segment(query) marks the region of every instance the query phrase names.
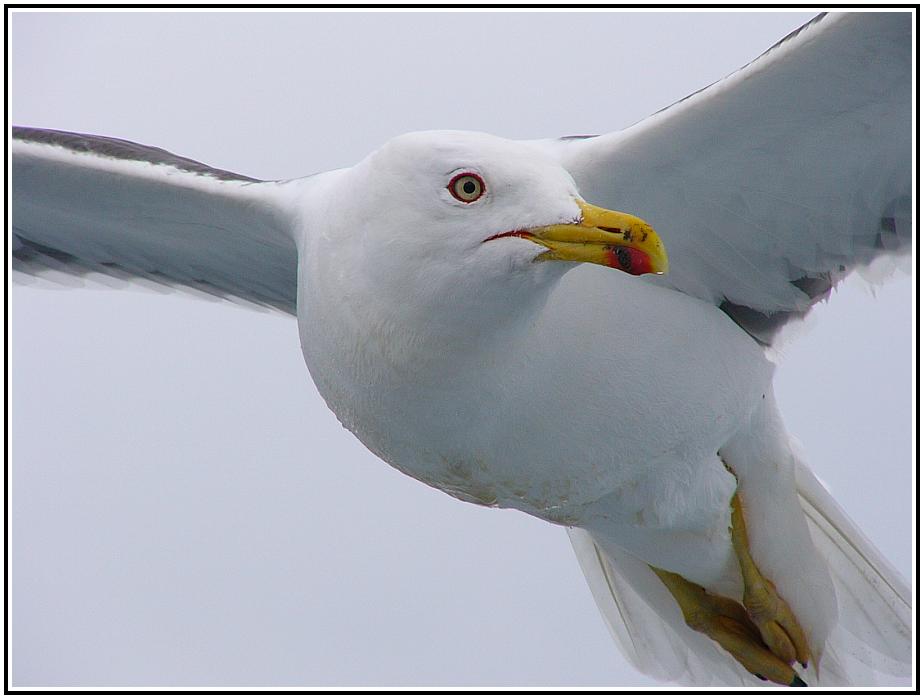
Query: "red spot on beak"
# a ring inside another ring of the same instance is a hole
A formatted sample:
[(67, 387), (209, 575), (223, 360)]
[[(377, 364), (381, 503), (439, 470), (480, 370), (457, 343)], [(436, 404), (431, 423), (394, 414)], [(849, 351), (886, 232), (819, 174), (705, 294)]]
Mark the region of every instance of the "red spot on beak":
[(645, 253), (637, 249), (623, 246), (615, 246), (606, 250), (606, 258), (608, 266), (636, 276), (652, 272), (652, 266), (649, 256)]

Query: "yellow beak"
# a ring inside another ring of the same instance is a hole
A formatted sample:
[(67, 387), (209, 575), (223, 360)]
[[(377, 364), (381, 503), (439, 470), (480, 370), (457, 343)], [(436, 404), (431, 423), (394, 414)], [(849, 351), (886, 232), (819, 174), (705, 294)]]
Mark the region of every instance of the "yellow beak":
[(558, 260), (593, 263), (615, 268), (634, 275), (650, 273), (665, 274), (669, 268), (667, 253), (659, 237), (648, 223), (632, 215), (605, 209), (578, 200), (582, 215), (579, 223), (545, 226), (518, 232), (519, 236), (545, 247), (549, 250), (538, 256), (536, 260)]

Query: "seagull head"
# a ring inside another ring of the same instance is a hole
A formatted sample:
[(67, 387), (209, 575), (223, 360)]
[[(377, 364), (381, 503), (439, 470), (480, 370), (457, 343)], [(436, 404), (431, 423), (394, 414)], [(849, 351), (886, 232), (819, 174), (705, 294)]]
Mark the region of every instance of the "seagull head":
[(370, 287), (394, 302), (403, 296), (408, 303), (442, 313), (453, 312), (461, 306), (476, 308), (483, 318), (491, 307), (515, 308), (521, 296), (535, 297), (577, 263), (587, 262), (607, 266), (628, 274), (664, 273), (667, 269), (667, 252), (651, 226), (633, 215), (600, 208), (583, 200), (573, 178), (562, 166), (536, 146), (479, 133), (442, 131), (413, 133), (394, 138), (350, 170), (342, 189), (350, 207), (349, 236), (359, 277), (369, 280)]

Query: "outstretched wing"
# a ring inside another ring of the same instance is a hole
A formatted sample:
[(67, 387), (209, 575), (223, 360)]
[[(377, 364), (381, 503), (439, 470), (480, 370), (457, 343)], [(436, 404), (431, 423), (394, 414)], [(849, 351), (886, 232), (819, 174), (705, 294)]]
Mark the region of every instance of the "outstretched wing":
[(115, 276), (134, 275), (153, 278), (166, 284), (189, 286), (295, 313), (297, 254), (292, 235), (294, 213), (286, 183), (265, 182), (213, 168), (162, 150), (118, 139), (42, 129), (13, 127), (13, 268), (29, 274), (41, 274), (50, 267), (72, 275), (98, 270)]
[(637, 214), (650, 222), (664, 240), (670, 255), (671, 272), (658, 282), (717, 304), (757, 339), (769, 343), (786, 321), (801, 316), (849, 271), (886, 254), (910, 251), (912, 152), (912, 17), (910, 12), (821, 15), (787, 37), (744, 68), (622, 132), (544, 143), (574, 176), (584, 197), (593, 203)]

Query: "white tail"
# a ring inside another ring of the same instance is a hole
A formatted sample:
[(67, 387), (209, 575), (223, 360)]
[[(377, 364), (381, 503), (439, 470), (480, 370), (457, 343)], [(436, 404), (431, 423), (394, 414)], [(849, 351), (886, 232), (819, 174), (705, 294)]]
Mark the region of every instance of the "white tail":
[[(837, 598), (838, 618), (821, 654), (819, 667), (801, 674), (811, 686), (889, 686), (910, 684), (912, 647), (910, 591), (900, 576), (852, 522), (808, 468), (796, 462), (796, 479), (799, 501), (808, 524), (811, 538), (833, 581)], [(676, 602), (645, 563), (624, 551), (603, 550), (586, 530), (572, 529), (568, 533), (597, 604), (609, 628), (628, 660), (642, 672), (663, 681), (692, 686), (768, 686), (745, 670), (711, 639), (686, 627)]]

